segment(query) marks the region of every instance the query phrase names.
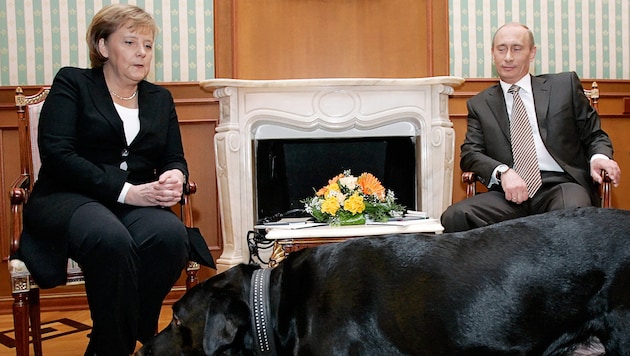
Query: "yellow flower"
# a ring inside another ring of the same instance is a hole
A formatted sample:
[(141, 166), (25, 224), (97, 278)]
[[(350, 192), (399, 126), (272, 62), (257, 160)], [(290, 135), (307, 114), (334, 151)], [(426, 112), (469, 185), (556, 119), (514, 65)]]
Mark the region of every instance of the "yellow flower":
[(326, 187), (326, 190), (324, 196), (326, 198), (337, 195), (337, 193), (340, 193), (340, 188), (338, 184), (339, 183), (332, 183)]
[(347, 199), (345, 200), (344, 205), (344, 209), (352, 213), (353, 214), (362, 213), (365, 209), (365, 204), (363, 198), (356, 193), (355, 193)]
[(321, 206), (321, 210), (324, 214), (325, 213), (332, 215), (335, 215), (340, 207), (340, 205), (336, 197), (332, 196), (332, 197), (327, 198), (322, 202)]

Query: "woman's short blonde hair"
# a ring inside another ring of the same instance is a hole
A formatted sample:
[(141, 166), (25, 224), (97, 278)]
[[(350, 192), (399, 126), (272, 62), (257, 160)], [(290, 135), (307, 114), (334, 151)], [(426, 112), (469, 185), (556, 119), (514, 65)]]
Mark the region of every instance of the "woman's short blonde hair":
[(88, 44), (90, 60), (92, 68), (102, 67), (108, 59), (102, 56), (99, 50), (99, 40), (103, 39), (107, 40), (110, 35), (121, 27), (126, 26), (131, 29), (139, 30), (148, 30), (152, 32), (154, 39), (158, 32), (158, 28), (153, 17), (141, 8), (133, 5), (119, 4), (114, 4), (102, 8), (94, 17), (87, 31), (86, 39)]

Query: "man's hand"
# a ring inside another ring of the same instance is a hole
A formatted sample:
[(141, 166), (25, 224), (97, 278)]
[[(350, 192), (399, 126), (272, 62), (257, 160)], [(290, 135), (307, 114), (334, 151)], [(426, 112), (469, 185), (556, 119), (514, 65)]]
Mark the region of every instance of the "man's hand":
[(615, 187), (619, 186), (620, 176), (621, 172), (617, 162), (611, 159), (600, 158), (596, 158), (591, 161), (590, 166), (590, 172), (591, 176), (595, 182), (601, 184), (603, 180), (601, 172), (603, 170), (607, 173)]
[(501, 174), (501, 185), (505, 193), (505, 199), (514, 203), (520, 204), (529, 199), (526, 182), (519, 176), (517, 172), (510, 168), (505, 172)]

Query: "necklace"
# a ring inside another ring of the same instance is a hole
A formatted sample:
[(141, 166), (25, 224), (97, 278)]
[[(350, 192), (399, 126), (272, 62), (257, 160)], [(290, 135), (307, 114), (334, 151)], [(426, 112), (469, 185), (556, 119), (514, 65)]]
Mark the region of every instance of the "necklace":
[(115, 92), (111, 90), (110, 89), (110, 93), (117, 98), (121, 100), (127, 101), (131, 100), (136, 97), (137, 93), (138, 95), (138, 90), (135, 91), (131, 96), (127, 97), (120, 96), (120, 95)]

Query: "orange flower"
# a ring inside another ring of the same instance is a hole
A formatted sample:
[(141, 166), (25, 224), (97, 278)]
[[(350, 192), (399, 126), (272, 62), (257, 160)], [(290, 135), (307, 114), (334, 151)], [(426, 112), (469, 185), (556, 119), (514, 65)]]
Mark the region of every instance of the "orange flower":
[(385, 198), (385, 189), (379, 180), (375, 176), (370, 173), (362, 173), (359, 177), (357, 183), (361, 188), (363, 193), (367, 195), (376, 195), (380, 201)]
[(316, 193), (317, 196), (325, 196), (330, 189), (334, 189), (339, 190), (337, 183), (339, 179), (344, 177), (344, 174), (339, 174), (328, 181), (328, 185), (327, 185), (323, 187), (319, 190)]

